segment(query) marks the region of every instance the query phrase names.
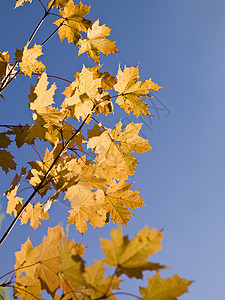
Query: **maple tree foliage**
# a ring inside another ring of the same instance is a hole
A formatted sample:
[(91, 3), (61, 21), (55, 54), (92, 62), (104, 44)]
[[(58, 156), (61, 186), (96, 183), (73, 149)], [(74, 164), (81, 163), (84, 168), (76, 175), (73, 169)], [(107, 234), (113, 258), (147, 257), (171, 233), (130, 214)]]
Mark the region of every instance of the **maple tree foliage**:
[[(138, 191), (132, 189), (131, 179), (134, 175), (138, 164), (135, 153), (144, 153), (152, 150), (149, 141), (140, 136), (141, 123), (130, 123), (126, 126), (120, 121), (112, 128), (108, 128), (95, 119), (101, 114), (107, 115), (113, 112), (116, 104), (128, 114), (132, 113), (137, 117), (150, 114), (146, 100), (152, 91), (157, 92), (161, 87), (150, 79), (139, 81), (139, 65), (123, 68), (119, 67), (116, 75), (101, 71), (101, 64), (91, 68), (84, 65), (81, 70), (76, 70), (75, 79), (63, 90), (64, 99), (60, 106), (56, 106), (55, 99), (57, 91), (57, 83), (49, 85), (47, 68), (39, 58), (43, 54), (42, 47), (57, 31), (61, 42), (66, 38), (69, 43), (74, 43), (77, 47), (79, 56), (85, 52), (96, 63), (100, 63), (100, 54), (108, 55), (119, 52), (114, 42), (109, 39), (111, 29), (104, 24), (100, 25), (100, 20), (93, 21), (86, 18), (91, 7), (80, 3), (75, 4), (73, 0), (50, 0), (44, 4), (39, 1), (45, 10), (45, 14), (22, 50), (17, 49), (15, 53), (15, 64), (10, 63), (10, 56), (8, 52), (0, 52), (0, 95), (19, 73), (29, 77), (39, 74), (36, 84), (30, 86), (29, 104), (34, 124), (1, 125), (0, 142), (0, 166), (5, 173), (17, 171), (9, 187), (5, 192), (7, 203), (6, 213), (15, 216), (13, 221), (1, 239), (2, 243), (18, 220), (22, 224), (29, 223), (34, 229), (38, 228), (44, 220), (51, 218), (51, 205), (61, 199), (70, 203), (68, 214), (68, 225), (73, 224), (82, 235), (88, 229), (87, 222), (94, 227), (103, 227), (111, 221), (120, 224), (117, 230), (111, 230), (111, 240), (101, 239), (101, 247), (105, 256), (100, 260), (88, 267), (82, 257), (86, 247), (69, 239), (59, 225), (49, 229), (41, 244), (34, 248), (29, 238), (21, 247), (21, 250), (15, 253), (16, 260), (12, 277), (0, 283), (0, 292), (3, 296), (2, 289), (13, 284), (13, 296), (17, 299), (43, 299), (41, 292), (45, 291), (54, 299), (115, 299), (120, 293), (121, 275), (138, 279), (143, 278), (143, 272), (150, 271), (155, 273), (148, 280), (147, 287), (140, 287), (140, 295), (136, 298), (162, 300), (175, 299), (187, 291), (191, 282), (176, 275), (164, 280), (158, 272), (168, 267), (147, 260), (150, 256), (161, 250), (162, 232), (155, 229), (149, 230), (146, 226), (131, 240), (122, 234), (121, 226), (127, 224), (135, 209), (145, 205)], [(40, 45), (33, 43), (36, 32), (51, 12), (53, 8), (57, 10), (56, 30)], [(9, 147), (13, 142), (18, 149), (27, 144), (37, 152), (39, 160), (27, 162), (26, 167), (22, 166), (10, 152)], [(28, 199), (23, 199), (23, 187), (28, 182), (33, 191)], [(36, 148), (36, 141), (43, 143), (45, 151), (43, 159)], [(15, 8), (22, 6), (31, 0), (16, 0)], [(105, 276), (105, 266), (113, 268), (112, 275)], [(35, 205), (30, 201), (35, 197), (40, 199)]]

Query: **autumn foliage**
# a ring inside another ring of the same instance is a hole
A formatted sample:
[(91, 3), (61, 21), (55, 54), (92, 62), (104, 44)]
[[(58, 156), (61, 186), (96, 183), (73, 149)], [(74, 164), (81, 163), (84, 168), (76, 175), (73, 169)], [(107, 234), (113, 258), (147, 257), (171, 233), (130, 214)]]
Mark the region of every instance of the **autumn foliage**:
[[(145, 205), (138, 191), (133, 190), (130, 179), (135, 173), (138, 162), (133, 153), (143, 153), (152, 150), (148, 140), (140, 137), (141, 123), (130, 123), (125, 127), (121, 121), (109, 129), (100, 122), (101, 114), (107, 115), (114, 112), (114, 106), (117, 105), (128, 114), (133, 113), (137, 118), (141, 115), (150, 115), (146, 98), (151, 96), (151, 91), (157, 92), (161, 87), (150, 79), (140, 81), (138, 66), (118, 66), (118, 71), (115, 75), (101, 71), (100, 56), (118, 52), (115, 42), (110, 40), (110, 29), (99, 20), (93, 22), (86, 18), (91, 6), (69, 0), (51, 0), (47, 3), (40, 2), (46, 12), (22, 50), (15, 49), (15, 63), (12, 63), (8, 52), (0, 52), (0, 96), (4, 98), (4, 90), (19, 73), (31, 78), (40, 73), (35, 85), (30, 87), (29, 104), (33, 119), (33, 124), (1, 125), (0, 142), (0, 166), (5, 173), (16, 171), (16, 175), (5, 194), (8, 202), (6, 213), (15, 217), (7, 232), (2, 235), (1, 244), (17, 221), (21, 224), (29, 223), (35, 230), (45, 220), (49, 218), (52, 202), (56, 203), (59, 198), (69, 201), (70, 205), (68, 224), (74, 226), (82, 235), (87, 229), (87, 222), (94, 227), (103, 227), (110, 221), (126, 226), (132, 215), (132, 211)], [(175, 299), (187, 291), (191, 282), (176, 275), (166, 279), (162, 278), (159, 271), (168, 267), (147, 260), (150, 256), (161, 250), (162, 232), (145, 227), (131, 240), (122, 234), (121, 226), (111, 232), (111, 240), (101, 239), (101, 246), (105, 257), (88, 267), (82, 257), (86, 247), (67, 238), (67, 235), (59, 225), (49, 229), (41, 244), (34, 248), (29, 238), (21, 247), (21, 250), (15, 253), (16, 260), (12, 276), (7, 280), (2, 273), (0, 294), (6, 286), (13, 286), (13, 296), (17, 299), (43, 299), (41, 292), (45, 291), (54, 299), (116, 299), (117, 295), (122, 294), (140, 299), (165, 300)], [(42, 47), (57, 32), (61, 42), (65, 39), (78, 47), (78, 57), (85, 53), (98, 65), (92, 68), (83, 65), (82, 69), (74, 72), (75, 80), (65, 86), (63, 103), (58, 108), (54, 101), (57, 90), (57, 84), (49, 85), (47, 67), (41, 62)], [(38, 152), (35, 146), (37, 140), (42, 142), (45, 148), (44, 158), (39, 155), (39, 160), (27, 162), (26, 166), (19, 167), (8, 147), (13, 142), (18, 149), (27, 144)], [(136, 296), (120, 290), (121, 275), (125, 275), (129, 278), (143, 278), (144, 271), (155, 271), (153, 276), (149, 277), (147, 287), (140, 287), (140, 295)], [(40, 45), (33, 43), (36, 31), (55, 8), (57, 19), (54, 23), (57, 29)], [(28, 180), (33, 192), (28, 199), (23, 199), (22, 187), (26, 184), (24, 179)], [(16, 0), (15, 7), (19, 7), (33, 0)], [(112, 268), (112, 275), (105, 277), (105, 265)], [(40, 202), (31, 203), (35, 195)]]

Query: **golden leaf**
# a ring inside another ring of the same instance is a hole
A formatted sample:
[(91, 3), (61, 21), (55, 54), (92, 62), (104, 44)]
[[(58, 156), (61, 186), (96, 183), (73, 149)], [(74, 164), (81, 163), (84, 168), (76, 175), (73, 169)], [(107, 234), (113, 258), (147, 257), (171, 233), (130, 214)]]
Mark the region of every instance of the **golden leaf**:
[(130, 216), (132, 216), (132, 214), (126, 207), (133, 209), (139, 208), (145, 205), (139, 195), (139, 191), (131, 191), (130, 188), (132, 185), (131, 183), (123, 182), (119, 182), (118, 184), (114, 181), (108, 189), (106, 193), (102, 193), (102, 195), (104, 199), (106, 210), (110, 213), (113, 223), (117, 223), (126, 225), (129, 220)]
[(137, 118), (140, 115), (150, 115), (148, 108), (146, 103), (139, 98), (147, 95), (150, 89), (156, 92), (161, 87), (154, 83), (150, 79), (143, 81), (138, 81), (139, 75), (138, 64), (137, 66), (128, 68), (127, 69), (126, 65), (123, 72), (119, 67), (117, 75), (117, 82), (114, 86), (115, 91), (118, 93), (118, 97), (116, 101), (126, 112), (128, 115), (131, 111)]
[(92, 26), (92, 27), (88, 29), (87, 34), (87, 39), (81, 40), (78, 41), (78, 46), (80, 46), (79, 53), (78, 51), (78, 56), (85, 52), (87, 52), (88, 57), (92, 58), (94, 62), (99, 63), (99, 59), (100, 53), (98, 52), (101, 52), (106, 55), (118, 52), (118, 50), (114, 42), (105, 38), (106, 36), (110, 35), (110, 33), (111, 29), (104, 25), (100, 26), (99, 25), (99, 20), (97, 20)]
[(45, 220), (49, 219), (49, 217), (48, 212), (44, 212), (43, 208), (43, 204), (40, 204), (39, 202), (34, 206), (28, 202), (28, 204), (23, 213), (21, 216), (21, 224), (26, 224), (30, 219), (30, 226), (32, 226), (35, 230), (41, 224), (40, 220)]
[(21, 245), (21, 251), (15, 252), (16, 262), (14, 266), (16, 279), (18, 277), (24, 272), (29, 276), (33, 276), (37, 267), (37, 264), (36, 257), (38, 253), (36, 248), (33, 249), (32, 243), (30, 242), (29, 237), (28, 239), (25, 243)]
[(14, 297), (21, 297), (18, 299), (29, 300), (33, 300), (35, 299), (44, 300), (40, 293), (42, 289), (41, 288), (41, 282), (38, 280), (30, 276), (23, 276), (20, 278), (21, 277), (17, 277), (17, 278), (14, 285)]
[(18, 186), (15, 186), (14, 189), (13, 189), (6, 194), (6, 197), (8, 200), (6, 213), (12, 215), (12, 212), (14, 212), (14, 217), (16, 217), (18, 213), (18, 212), (22, 207), (23, 206), (22, 202), (23, 198), (17, 197), (17, 194)]
[[(146, 227), (139, 232), (130, 242), (127, 237), (128, 236), (123, 236), (122, 231), (120, 226), (117, 230), (112, 230), (111, 233), (112, 241), (104, 239), (101, 239), (101, 245), (102, 249), (106, 256), (105, 261), (108, 265), (113, 266), (117, 266), (117, 271), (116, 273), (119, 277), (121, 274), (125, 274), (130, 277), (142, 278), (142, 270), (154, 270), (153, 264), (148, 262), (147, 258), (162, 249), (161, 245), (161, 241), (163, 237), (161, 232), (159, 232), (155, 229), (150, 230)], [(157, 263), (156, 265), (156, 271), (160, 267)]]
[(40, 61), (37, 60), (37, 58), (43, 54), (42, 51), (42, 47), (41, 45), (37, 45), (35, 44), (32, 48), (28, 49), (28, 42), (27, 44), (22, 51), (18, 49), (16, 51), (15, 56), (18, 63), (19, 63), (20, 71), (24, 73), (25, 76), (27, 76), (31, 77), (32, 72), (39, 73), (40, 73), (46, 69), (45, 65)]
[(53, 98), (56, 88), (55, 82), (47, 91), (47, 87), (49, 83), (47, 79), (47, 75), (44, 71), (38, 80), (36, 85), (34, 89), (32, 85), (31, 86), (31, 94), (28, 96), (30, 101), (30, 109), (35, 111), (39, 113), (44, 112), (46, 107), (54, 103)]
[[(132, 123), (128, 124), (122, 132), (122, 124), (120, 121), (113, 130), (109, 129), (103, 131), (101, 135), (96, 137), (90, 138), (87, 144), (87, 147), (92, 149), (97, 155), (96, 160), (99, 164), (99, 168), (103, 167), (107, 170), (107, 164), (111, 169), (108, 170), (109, 175), (119, 180), (126, 179), (128, 175), (134, 175), (138, 162), (135, 158), (130, 152), (134, 152), (143, 153), (152, 149), (147, 140), (144, 139), (138, 135), (141, 128), (142, 124), (136, 123), (138, 124)], [(111, 167), (114, 165), (114, 171)], [(101, 174), (101, 170), (99, 170), (99, 174)]]
[(92, 22), (84, 18), (85, 15), (89, 13), (89, 10), (91, 6), (83, 5), (81, 2), (75, 5), (74, 4), (73, 0), (69, 0), (64, 7), (64, 10), (59, 12), (63, 18), (59, 19), (53, 23), (59, 26), (64, 21), (63, 25), (58, 29), (58, 33), (60, 37), (60, 41), (62, 42), (65, 38), (67, 38), (69, 43), (72, 42), (76, 44), (80, 38), (80, 31), (88, 32), (87, 31), (87, 29), (91, 26)]
[(192, 282), (182, 278), (177, 275), (175, 275), (169, 278), (165, 279), (161, 278), (160, 274), (156, 273), (153, 277), (149, 277), (148, 279), (148, 283), (147, 288), (141, 287), (140, 288), (140, 293), (144, 297), (140, 299), (147, 300), (177, 300), (177, 297), (187, 292), (188, 292), (188, 288), (189, 286)]
[(91, 113), (94, 104), (96, 104), (101, 101), (101, 96), (99, 93), (99, 88), (101, 88), (101, 78), (94, 78), (94, 74), (87, 68), (84, 65), (81, 72), (73, 84), (73, 90), (70, 97), (66, 97), (63, 103), (62, 102), (62, 107), (70, 110), (71, 116), (78, 120), (80, 118), (85, 119), (88, 114)]
[(107, 211), (105, 210), (104, 205), (103, 199), (98, 199), (96, 193), (92, 193), (91, 191), (84, 190), (86, 191), (86, 200), (83, 194), (83, 199), (85, 199), (85, 201), (81, 204), (69, 211), (70, 214), (68, 218), (68, 223), (69, 225), (75, 223), (76, 223), (76, 229), (82, 233), (83, 233), (87, 230), (87, 226), (86, 222), (89, 222), (94, 228), (97, 227), (102, 227), (105, 225), (106, 221), (106, 215)]

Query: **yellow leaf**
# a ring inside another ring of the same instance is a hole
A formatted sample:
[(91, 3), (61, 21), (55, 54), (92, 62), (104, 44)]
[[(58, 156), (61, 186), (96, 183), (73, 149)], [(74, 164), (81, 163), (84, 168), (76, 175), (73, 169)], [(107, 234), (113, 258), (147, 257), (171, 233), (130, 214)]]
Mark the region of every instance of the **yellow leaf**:
[(42, 220), (46, 220), (50, 218), (49, 217), (48, 212), (44, 212), (43, 208), (43, 204), (40, 204), (39, 202), (34, 206), (29, 203), (21, 216), (21, 224), (26, 224), (30, 219), (30, 224), (35, 230), (41, 224), (40, 219)]
[[(59, 287), (60, 281), (58, 275), (60, 271), (60, 261), (61, 249), (59, 245), (62, 240), (62, 229), (58, 226), (48, 229), (48, 236), (43, 238), (43, 242), (35, 248), (37, 252), (37, 254), (35, 258), (37, 263), (37, 267), (35, 272), (35, 276), (40, 279), (43, 285), (45, 286), (48, 293), (53, 296), (56, 291)], [(26, 273), (26, 270), (23, 271)]]
[(8, 200), (6, 213), (12, 215), (12, 212), (14, 212), (14, 217), (16, 217), (18, 213), (18, 212), (22, 207), (23, 206), (22, 202), (23, 198), (17, 197), (17, 194), (18, 186), (15, 186), (15, 188), (7, 193), (6, 196), (6, 197)]
[(44, 300), (40, 293), (42, 289), (41, 288), (41, 282), (38, 280), (30, 276), (23, 276), (20, 278), (21, 277), (17, 277), (14, 285), (14, 296), (15, 298), (19, 297), (19, 299), (24, 300), (36, 300), (34, 299)]
[[(17, 288), (19, 287), (21, 282), (21, 274), (24, 273), (27, 275), (23, 280), (24, 283), (29, 282), (29, 278), (38, 279), (41, 284), (41, 290), (46, 290), (52, 297), (52, 299), (60, 299), (56, 293), (57, 288), (63, 288), (65, 294), (69, 293), (75, 294), (73, 289), (81, 285), (85, 287), (85, 282), (82, 276), (84, 269), (84, 263), (80, 256), (83, 255), (85, 247), (81, 244), (77, 244), (72, 241), (68, 241), (66, 235), (63, 234), (62, 229), (58, 226), (48, 229), (48, 235), (44, 237), (41, 244), (34, 248), (30, 242), (29, 237), (24, 245), (21, 245), (21, 251), (15, 253), (16, 257), (15, 272)], [(32, 299), (28, 294), (26, 299)], [(65, 299), (71, 299), (71, 294), (70, 294), (70, 298), (65, 297)], [(39, 296), (35, 299), (41, 299)], [(83, 299), (78, 297), (74, 299)]]
[(71, 110), (71, 116), (78, 120), (80, 118), (85, 119), (88, 114), (91, 113), (94, 104), (96, 104), (101, 100), (101, 96), (99, 93), (99, 88), (101, 88), (101, 78), (94, 78), (94, 74), (87, 67), (83, 66), (82, 70), (78, 77), (73, 85), (74, 88), (72, 92), (70, 97), (66, 97), (63, 103), (62, 102), (62, 107)]
[(46, 107), (54, 103), (53, 98), (56, 88), (55, 82), (47, 91), (47, 87), (49, 83), (47, 79), (47, 75), (44, 71), (44, 73), (42, 73), (36, 84), (35, 89), (31, 84), (31, 94), (28, 96), (30, 101), (30, 109), (35, 111), (38, 112), (44, 112)]
[[(102, 166), (107, 172), (107, 164), (110, 168), (107, 175), (119, 180), (126, 179), (128, 175), (134, 175), (138, 162), (135, 158), (130, 152), (134, 152), (143, 153), (152, 149), (147, 140), (144, 139), (138, 135), (141, 128), (142, 124), (136, 123), (138, 124), (132, 123), (128, 124), (122, 132), (122, 124), (120, 121), (113, 130), (109, 129), (103, 131), (101, 135), (96, 137), (90, 138), (87, 144), (87, 147), (90, 148), (97, 154), (96, 161), (99, 165), (100, 170), (97, 171), (101, 173)], [(115, 167), (114, 171), (112, 168), (113, 164)]]
[(60, 129), (64, 126), (60, 123), (66, 119), (67, 119), (68, 113), (66, 110), (62, 111), (60, 111), (56, 108), (51, 106), (45, 108), (42, 112), (36, 113), (33, 114), (33, 118), (35, 122), (29, 129), (26, 136), (25, 141), (26, 142), (30, 142), (34, 141), (35, 138), (39, 138), (41, 140), (43, 139), (50, 142), (53, 145), (57, 144), (57, 143), (62, 137), (60, 133)]
[(140, 293), (144, 297), (140, 299), (147, 300), (175, 300), (181, 295), (187, 292), (188, 292), (188, 288), (189, 286), (192, 282), (182, 278), (177, 275), (175, 275), (167, 279), (165, 279), (161, 278), (160, 274), (156, 273), (153, 277), (149, 277), (148, 279), (148, 283), (147, 288), (141, 287), (140, 288)]
[(68, 218), (68, 223), (69, 225), (75, 223), (76, 223), (76, 229), (82, 233), (83, 233), (87, 230), (87, 226), (86, 222), (89, 222), (94, 228), (97, 227), (102, 227), (105, 225), (106, 221), (106, 214), (107, 212), (104, 207), (104, 203), (102, 198), (98, 198), (96, 194), (97, 193), (92, 193), (85, 190), (86, 192), (86, 200), (83, 195), (84, 202), (76, 207), (73, 207), (73, 209), (69, 211), (70, 214)]
[(16, 8), (23, 5), (28, 1), (31, 3), (33, 1), (31, 0), (16, 0), (16, 3), (15, 8)]
[(36, 248), (33, 249), (32, 243), (30, 242), (29, 237), (28, 239), (25, 243), (21, 245), (21, 251), (15, 252), (16, 262), (14, 266), (15, 272), (15, 276), (18, 277), (24, 272), (27, 274), (25, 275), (31, 276), (34, 274), (37, 267), (36, 256), (38, 254)]
[(105, 271), (104, 264), (104, 260), (99, 260), (101, 261), (94, 261), (93, 266), (91, 267), (85, 267), (85, 271), (84, 275), (83, 275), (87, 285), (90, 288), (80, 291), (85, 295), (91, 296), (90, 297), (90, 299), (108, 299), (112, 300), (117, 298), (113, 295), (112, 290), (117, 289), (119, 289), (119, 284), (120, 286), (121, 281), (118, 277), (114, 276), (104, 277)]
[(31, 77), (32, 72), (39, 73), (40, 73), (46, 69), (45, 65), (40, 61), (37, 60), (37, 58), (43, 54), (42, 51), (42, 47), (41, 45), (37, 45), (35, 44), (32, 48), (28, 49), (28, 42), (27, 44), (22, 51), (18, 49), (16, 51), (15, 56), (18, 63), (19, 63), (20, 71), (24, 73), (25, 76), (27, 76)]
[(106, 55), (118, 52), (118, 50), (114, 42), (105, 38), (106, 36), (110, 35), (110, 33), (111, 29), (105, 26), (106, 25), (99, 26), (99, 20), (97, 20), (92, 26), (92, 27), (88, 29), (87, 35), (87, 39), (81, 40), (79, 40), (77, 44), (80, 46), (79, 53), (78, 51), (78, 56), (85, 52), (87, 52), (88, 57), (92, 58), (94, 62), (99, 63), (99, 59), (100, 53), (98, 52), (101, 52)]
[(63, 25), (58, 29), (58, 33), (60, 37), (61, 42), (66, 38), (67, 38), (69, 43), (72, 42), (76, 44), (80, 38), (80, 31), (88, 32), (87, 31), (87, 29), (91, 26), (92, 22), (84, 18), (85, 15), (89, 13), (89, 10), (91, 6), (83, 5), (81, 2), (75, 5), (74, 4), (73, 0), (69, 0), (64, 7), (64, 10), (59, 12), (63, 18), (59, 19), (54, 23), (58, 26), (64, 21)]
[[(119, 277), (121, 274), (125, 274), (130, 277), (142, 278), (142, 270), (154, 270), (153, 264), (148, 262), (147, 258), (162, 249), (161, 245), (161, 241), (163, 237), (161, 232), (159, 232), (155, 229), (150, 230), (146, 227), (139, 232), (130, 242), (126, 236), (123, 237), (121, 227), (116, 230), (112, 230), (111, 234), (112, 240), (101, 239), (101, 245), (102, 249), (106, 256), (105, 261), (108, 265), (113, 266), (117, 266), (117, 271), (116, 273)], [(161, 267), (157, 264), (156, 264), (156, 270)]]
[(128, 115), (131, 111), (137, 118), (140, 115), (150, 115), (148, 108), (146, 103), (139, 98), (147, 95), (150, 89), (157, 92), (160, 87), (150, 79), (143, 81), (138, 81), (139, 75), (138, 64), (137, 66), (128, 68), (127, 69), (126, 65), (123, 72), (119, 67), (117, 75), (117, 82), (114, 86), (115, 91), (118, 93), (118, 97), (116, 101), (126, 112)]
[(9, 152), (4, 149), (2, 150), (0, 150), (0, 165), (3, 170), (6, 174), (8, 173), (9, 169), (14, 170), (16, 170), (16, 164), (13, 160), (14, 156), (12, 156)]
[(106, 209), (110, 214), (112, 219), (113, 223), (117, 223), (126, 225), (129, 220), (130, 216), (132, 216), (132, 214), (126, 207), (130, 208), (134, 210), (134, 209), (142, 207), (144, 204), (142, 200), (139, 195), (139, 191), (131, 191), (130, 188), (133, 184), (125, 182), (120, 182), (117, 184), (114, 180), (112, 184), (109, 188), (106, 193), (102, 193), (103, 196), (105, 201)]

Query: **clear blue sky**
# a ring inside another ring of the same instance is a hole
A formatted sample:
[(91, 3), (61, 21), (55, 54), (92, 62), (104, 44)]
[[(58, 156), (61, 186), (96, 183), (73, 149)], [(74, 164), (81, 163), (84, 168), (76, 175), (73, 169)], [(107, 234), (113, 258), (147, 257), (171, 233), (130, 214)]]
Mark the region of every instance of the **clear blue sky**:
[[(172, 269), (160, 273), (165, 277), (177, 273), (181, 276), (195, 281), (192, 285), (189, 293), (180, 298), (186, 300), (205, 299), (203, 300), (225, 299), (225, 217), (225, 86), (225, 2), (221, 0), (208, 1), (198, 0), (141, 1), (123, 0), (101, 0), (87, 1), (83, 4), (93, 4), (89, 17), (93, 20), (100, 18), (100, 23), (112, 28), (111, 39), (116, 41), (120, 53), (101, 58), (105, 70), (110, 70), (115, 75), (119, 64), (130, 66), (139, 63), (141, 79), (151, 78), (165, 89), (158, 91), (155, 101), (160, 111), (152, 110), (152, 123), (146, 118), (142, 133), (149, 139), (154, 150), (146, 155), (137, 157), (142, 164), (137, 168), (134, 188), (140, 190), (147, 206), (135, 211), (133, 217), (124, 230), (131, 237), (147, 224), (151, 228), (164, 229), (163, 250), (154, 258)], [(2, 2), (0, 15), (2, 27), (1, 33), (0, 52), (8, 51), (13, 59), (16, 48), (22, 49), (42, 14), (42, 9), (37, 0), (33, 0), (32, 4), (27, 3), (24, 7), (13, 10), (15, 0)], [(81, 70), (83, 60), (88, 67), (94, 65), (85, 55), (76, 58), (77, 48), (64, 42), (61, 46), (58, 36), (54, 37), (44, 48), (45, 54), (42, 59), (48, 68), (48, 74), (58, 75), (72, 80), (76, 72)], [(66, 209), (61, 204), (52, 207), (52, 220), (44, 222), (42, 226), (34, 232), (30, 227), (17, 225), (0, 250), (2, 274), (12, 269), (14, 259), (13, 252), (18, 251), (29, 235), (34, 244), (39, 243), (48, 226), (54, 226), (67, 217)], [(32, 80), (19, 76), (4, 93), (5, 101), (0, 102), (1, 116), (1, 124), (22, 123), (32, 122), (31, 113), (28, 108), (29, 83), (36, 83), (36, 77)], [(81, 241), (89, 247), (85, 259), (89, 262), (101, 258), (98, 237), (109, 237), (111, 225), (101, 229), (90, 229), (83, 237), (70, 226), (70, 232), (75, 241)], [(55, 28), (49, 21), (55, 17), (50, 17), (37, 36), (35, 42), (40, 43)], [(38, 159), (30, 147), (25, 155), (24, 151), (17, 152), (18, 159), (29, 160)], [(11, 176), (1, 175), (1, 195), (8, 186)], [(135, 293), (137, 289), (133, 283), (124, 285), (124, 290)], [(3, 222), (1, 232), (6, 228), (12, 218), (7, 216)], [(1, 196), (2, 209), (5, 210), (5, 198)], [(64, 85), (57, 83), (58, 88), (62, 90)], [(126, 115), (117, 116), (118, 120)]]

